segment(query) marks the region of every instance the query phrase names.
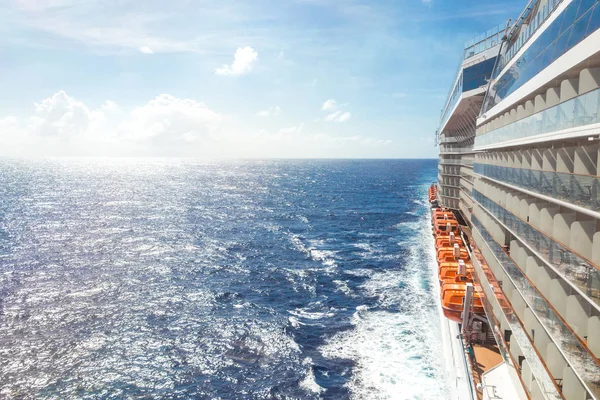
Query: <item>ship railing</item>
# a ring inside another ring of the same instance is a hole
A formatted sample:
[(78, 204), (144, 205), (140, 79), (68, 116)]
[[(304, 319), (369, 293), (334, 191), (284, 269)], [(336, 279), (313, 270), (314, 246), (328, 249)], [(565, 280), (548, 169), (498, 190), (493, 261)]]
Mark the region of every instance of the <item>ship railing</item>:
[(588, 175), (564, 173), (558, 172), (516, 168), (485, 164), (474, 163), (474, 172), (482, 176), (506, 183), (537, 193), (565, 201), (593, 211), (600, 211), (600, 177), (593, 175)]
[(599, 395), (597, 383), (600, 378), (600, 366), (598, 361), (583, 342), (571, 329), (554, 308), (531, 282), (515, 261), (510, 257), (505, 248), (496, 241), (474, 215), (472, 221), (495, 258), (523, 299), (533, 315), (547, 333), (551, 340), (557, 347), (572, 370), (589, 393), (596, 399)]
[(600, 89), (596, 89), (573, 98), (529, 116), (475, 137), (475, 148), (488, 146), (519, 139), (532, 137), (543, 134), (550, 133), (597, 123), (600, 123)]
[(474, 189), (472, 193), (474, 199), (489, 213), (506, 227), (524, 244), (533, 250), (545, 261), (583, 294), (587, 297), (587, 300), (600, 306), (600, 267), (568, 247), (540, 231), (527, 222), (518, 217), (480, 192)]

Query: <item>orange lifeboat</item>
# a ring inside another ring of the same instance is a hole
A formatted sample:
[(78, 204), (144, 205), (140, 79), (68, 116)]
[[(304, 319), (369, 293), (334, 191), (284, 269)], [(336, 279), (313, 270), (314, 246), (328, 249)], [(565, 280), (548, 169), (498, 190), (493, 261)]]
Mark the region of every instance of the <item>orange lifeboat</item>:
[(458, 244), (455, 244), (454, 247), (440, 247), (437, 251), (437, 260), (439, 264), (445, 261), (454, 261), (458, 259), (461, 259), (465, 261), (469, 261), (470, 257), (467, 251), (464, 247), (458, 246)]
[(452, 247), (455, 243), (459, 245), (461, 247), (465, 246), (461, 237), (452, 233), (449, 235), (441, 235), (437, 237), (436, 236), (436, 241), (435, 246), (437, 250), (441, 247)]
[[(469, 263), (470, 257), (460, 233), (460, 227), (453, 213), (442, 208), (432, 208), (432, 229), (436, 238), (435, 245), (437, 253), (438, 273), (443, 312), (446, 318), (458, 322), (462, 322), (462, 315), (467, 288), (467, 284), (473, 285), (473, 266)], [(480, 288), (473, 288), (472, 311), (479, 315), (484, 313)]]
[[(461, 276), (461, 272), (466, 279), (459, 279), (459, 282), (472, 282), (472, 275), (473, 269), (471, 264), (461, 260), (457, 262), (456, 261), (448, 262), (442, 262), (439, 267), (438, 272), (440, 283), (447, 282), (449, 283), (456, 282), (456, 278)], [(460, 266), (461, 262), (464, 265)], [(460, 269), (463, 268), (463, 271)]]
[(437, 199), (438, 189), (437, 191), (437, 186), (434, 184), (432, 184), (429, 189), (428, 192), (428, 198), (430, 203), (434, 203)]
[(437, 236), (443, 235), (447, 235), (451, 232), (458, 233), (459, 226), (457, 220), (439, 219), (434, 220), (433, 228), (434, 234)]
[[(463, 322), (461, 317), (464, 306), (464, 301), (466, 293), (466, 283), (443, 283), (441, 290), (442, 308), (445, 317), (456, 322)], [(473, 291), (473, 311), (477, 314), (483, 314), (484, 312), (481, 296), (478, 291)]]
[(445, 211), (444, 209), (435, 209), (432, 213), (432, 222), (433, 222), (437, 219), (445, 219), (454, 220), (455, 218), (454, 214), (453, 213), (449, 211)]

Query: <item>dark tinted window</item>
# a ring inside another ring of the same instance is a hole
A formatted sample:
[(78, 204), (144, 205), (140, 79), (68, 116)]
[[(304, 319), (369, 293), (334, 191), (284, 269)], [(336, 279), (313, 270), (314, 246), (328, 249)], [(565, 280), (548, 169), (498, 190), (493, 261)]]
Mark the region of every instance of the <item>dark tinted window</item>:
[(597, 3), (597, 0), (582, 0), (576, 16), (576, 20), (578, 19), (586, 12)]
[(571, 29), (571, 33), (567, 47), (570, 48), (581, 41), (584, 37), (586, 33), (590, 18), (592, 12), (588, 12), (582, 16), (579, 20), (577, 20)]
[[(483, 108), (484, 112), (491, 108), (557, 59), (582, 40), (600, 27), (600, 3), (596, 0), (576, 0), (567, 7), (540, 36), (511, 67), (504, 75), (500, 77), (494, 86), (495, 96), (488, 96)], [(503, 66), (499, 65), (494, 73), (495, 76), (500, 72)], [(559, 37), (558, 32), (564, 32)], [(593, 5), (593, 9), (589, 9)]]
[(590, 22), (587, 29), (586, 36), (594, 32), (598, 29), (600, 28), (600, 3), (596, 5), (592, 11)]
[(465, 69), (463, 73), (463, 92), (469, 91), (480, 87), (486, 84), (490, 77), (495, 63), (496, 57), (489, 59), (470, 67)]
[(575, 20), (580, 1), (575, 0), (563, 11), (564, 17), (561, 25), (560, 34), (561, 34), (568, 30)]

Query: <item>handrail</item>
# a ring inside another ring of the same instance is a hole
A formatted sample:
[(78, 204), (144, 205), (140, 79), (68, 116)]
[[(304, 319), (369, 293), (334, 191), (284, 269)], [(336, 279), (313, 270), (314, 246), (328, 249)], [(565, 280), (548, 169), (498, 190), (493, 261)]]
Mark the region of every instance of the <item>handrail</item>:
[[(538, 315), (539, 309), (531, 307), (530, 302), (523, 293), (523, 289), (518, 286), (508, 272), (507, 275), (533, 314), (547, 333), (551, 340), (557, 347), (589, 393), (596, 393), (588, 383), (595, 383), (595, 381), (582, 377), (578, 371), (583, 368), (588, 376), (589, 374), (589, 362), (592, 361), (596, 371), (594, 375), (600, 377), (600, 363), (597, 358), (593, 355), (581, 339), (569, 326), (546, 298), (540, 293), (538, 288), (530, 281), (528, 277), (506, 251), (489, 233), (475, 216), (473, 216), (474, 225), (480, 225), (483, 230), (489, 235), (489, 239), (494, 243), (511, 264), (520, 274), (523, 278), (533, 289), (537, 294), (531, 293), (534, 297), (537, 297), (543, 301), (548, 308), (573, 337), (576, 339), (577, 343), (585, 352), (578, 355), (572, 353), (567, 359), (564, 349), (565, 346), (560, 343), (561, 341), (568, 340), (561, 335), (552, 334), (550, 329), (545, 321), (547, 318), (542, 318)], [(494, 253), (497, 260), (505, 271), (507, 271), (503, 262), (500, 261)], [(572, 358), (579, 358), (578, 363), (573, 362)], [(581, 357), (585, 358), (586, 355), (591, 360), (581, 360)], [(486, 240), (486, 244), (490, 246), (490, 241)], [(551, 328), (558, 328), (554, 326)], [(580, 368), (573, 368), (574, 366)]]
[[(568, 284), (594, 307), (600, 310), (600, 298), (595, 297), (591, 294), (593, 289), (599, 292), (600, 288), (591, 288), (586, 281), (584, 286), (577, 281), (576, 271), (570, 271), (569, 268), (571, 268), (573, 264), (565, 265), (561, 263), (554, 263), (543, 255), (540, 251), (536, 249), (534, 245), (525, 240), (522, 235), (516, 234), (513, 231), (510, 227), (484, 205), (482, 203), (479, 197), (477, 201), (482, 209), (488, 213), (512, 235), (524, 245), (547, 265), (559, 276), (565, 280)], [(590, 275), (587, 276), (588, 281), (596, 280), (600, 277), (600, 273), (596, 270), (596, 279)], [(570, 251), (566, 248), (565, 253)], [(587, 273), (591, 274), (591, 270)], [(506, 212), (512, 215), (509, 211)]]
[[(492, 202), (523, 223), (527, 225), (540, 234), (563, 247), (577, 257), (584, 261), (593, 266), (600, 271), (600, 265), (598, 265), (584, 256), (580, 255), (579, 253), (555, 238), (541, 231), (537, 228), (513, 213), (500, 204), (494, 201), (477, 190), (473, 188), (473, 192), (477, 193), (488, 200)], [(487, 206), (483, 208), (487, 210)], [(491, 215), (492, 213), (488, 211)]]
[[(514, 128), (520, 129), (520, 123), (530, 121), (536, 122), (540, 119), (544, 122), (544, 116), (548, 116), (550, 112), (560, 111), (562, 106), (573, 103), (573, 112), (576, 108), (575, 102), (588, 96), (593, 96), (592, 94), (600, 91), (599, 87), (560, 102), (537, 112), (522, 117), (487, 132), (476, 135), (474, 147), (488, 146), (536, 136), (562, 130), (585, 126), (597, 123), (597, 121), (582, 123), (578, 122), (579, 114), (576, 118), (574, 112), (571, 121), (571, 126), (557, 127), (557, 123), (564, 123), (562, 122), (555, 122), (553, 127), (548, 128), (548, 126), (543, 124), (539, 124), (539, 131), (535, 132), (533, 128), (525, 129), (525, 134), (518, 132), (515, 134)], [(503, 131), (510, 133), (508, 129), (512, 126), (513, 130), (510, 138), (501, 138), (494, 140), (494, 135), (503, 134)]]
[[(512, 315), (522, 329), (537, 357), (557, 392), (557, 393), (563, 400), (564, 397), (553, 376), (550, 372), (545, 362), (527, 331), (524, 324), (516, 313), (513, 312)], [(470, 259), (476, 258), (473, 264), (475, 268), (479, 267), (481, 270), (483, 278), (488, 286), (489, 287), (493, 287), (490, 283), (488, 277), (487, 277), (479, 259), (476, 255)], [(502, 307), (495, 290), (492, 290), (493, 296), (498, 304), (500, 309), (502, 309), (506, 319), (510, 323), (509, 319)], [(501, 292), (504, 298), (502, 299), (509, 305), (511, 310), (515, 309), (504, 293), (503, 289), (499, 286)], [(488, 266), (487, 270), (497, 282), (498, 281), (492, 269)], [(509, 349), (507, 353), (515, 365), (515, 362)], [(476, 280), (480, 279), (479, 273), (475, 273), (475, 278)], [(483, 237), (477, 228), (473, 227), (478, 234)], [(492, 309), (491, 313), (495, 320), (495, 316)], [(487, 311), (484, 305), (484, 309), (487, 316)], [(521, 375), (518, 374), (520, 380), (522, 381)], [(488, 297), (484, 292), (484, 298)], [(504, 341), (502, 336), (500, 340)], [(476, 220), (478, 218), (472, 217)], [(499, 260), (497, 261), (501, 264)]]
[(596, 175), (576, 173), (564, 172), (554, 171), (539, 169), (529, 168), (509, 167), (501, 165), (492, 164), (484, 163), (474, 163), (474, 165), (481, 166), (489, 166), (508, 169), (539, 172), (550, 173), (579, 176), (594, 178), (600, 178), (600, 175)]
[[(569, 174), (558, 172), (507, 167), (495, 165), (474, 163), (474, 172), (488, 179), (495, 180), (502, 184), (513, 185), (524, 190), (529, 190), (539, 195), (552, 197), (557, 200), (561, 200), (578, 207), (594, 212), (600, 211), (600, 177), (591, 175), (575, 174)], [(541, 185), (539, 181), (543, 178), (547, 179), (549, 175), (553, 179), (550, 185)], [(582, 189), (587, 187), (587, 192)], [(591, 180), (587, 182), (583, 180)]]

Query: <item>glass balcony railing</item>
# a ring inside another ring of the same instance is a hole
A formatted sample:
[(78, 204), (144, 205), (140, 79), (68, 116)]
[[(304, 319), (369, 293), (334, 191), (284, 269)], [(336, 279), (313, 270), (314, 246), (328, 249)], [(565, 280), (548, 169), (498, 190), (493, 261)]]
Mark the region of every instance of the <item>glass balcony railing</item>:
[(442, 136), (440, 140), (441, 145), (442, 144), (447, 143), (457, 143), (459, 142), (459, 138), (450, 136), (451, 137), (446, 136)]
[(471, 158), (464, 158), (454, 159), (442, 157), (439, 158), (439, 162), (440, 164), (451, 165), (466, 165), (468, 166), (473, 165), (473, 161), (475, 161)]
[[(526, 29), (521, 29), (518, 36), (503, 50), (497, 69), (498, 74), (504, 67), (514, 56), (543, 23), (556, 7), (560, 4), (561, 0), (549, 0), (542, 6), (538, 10), (535, 16), (530, 19), (530, 24), (526, 25)], [(528, 15), (524, 15), (524, 19), (526, 19)], [(520, 24), (521, 20), (517, 23)]]
[(465, 154), (474, 153), (474, 151), (472, 147), (449, 147), (441, 146), (440, 149), (440, 154), (453, 154), (451, 153)]
[[(441, 175), (455, 176), (459, 177), (459, 171), (449, 170), (439, 169), (440, 176)], [(441, 165), (440, 168), (442, 168)]]
[(461, 165), (462, 163), (463, 162), (459, 159), (456, 159), (440, 158), (439, 161), (440, 164), (449, 165)]
[(448, 98), (443, 112), (441, 116), (440, 121), (439, 131), (442, 132), (443, 128), (450, 117), (451, 113), (463, 92), (463, 82), (462, 63), (459, 69), (459, 75), (457, 80), (455, 84), (448, 95)]
[(600, 123), (600, 88), (576, 97), (527, 117), (514, 122), (507, 125), (484, 134), (480, 135), (475, 138), (475, 148), (499, 144), (505, 142), (539, 135), (587, 125), (596, 123)]
[(466, 193), (470, 195), (472, 188), (473, 187), (468, 187), (464, 184), (461, 182), (459, 186), (460, 189)]
[(531, 311), (550, 336), (552, 340), (559, 349), (573, 370), (590, 393), (597, 399), (600, 394), (600, 367), (588, 350), (538, 291), (531, 283), (506, 252), (493, 238), (476, 217), (473, 214), (472, 219), (473, 225), (482, 237), (507, 275), (511, 280), (529, 307)]
[[(546, 399), (562, 399), (554, 382), (543, 362), (534, 348), (531, 339), (526, 333), (522, 323), (512, 311), (512, 307), (506, 299), (490, 268), (487, 264), (475, 246), (475, 257), (472, 257), (472, 261), (476, 274), (473, 276), (475, 284), (482, 288), (484, 309), (489, 320), (498, 324), (494, 311), (502, 312), (508, 323), (510, 329), (529, 365), (533, 375), (538, 383)], [(503, 358), (507, 361), (512, 359), (509, 351), (499, 333), (493, 330), (497, 342)], [(473, 233), (481, 235), (477, 230)]]
[(582, 175), (545, 171), (505, 167), (500, 166), (476, 163), (473, 168), (475, 173), (502, 182), (507, 183), (537, 193), (548, 196), (595, 211), (600, 211), (600, 177), (591, 175)]
[[(516, 46), (512, 45), (506, 48), (509, 54), (503, 54), (497, 66), (494, 76), (504, 72), (492, 86), (484, 103), (483, 113), (485, 113), (517, 90), (583, 40), (597, 31), (600, 27), (600, 2), (592, 0), (573, 0), (568, 5), (543, 31), (513, 63), (507, 70), (505, 66), (509, 59), (514, 57), (522, 45), (519, 41), (524, 44), (527, 39), (528, 35), (518, 36)], [(553, 8), (560, 2), (557, 0), (548, 0), (545, 7)], [(545, 19), (550, 14), (546, 12)], [(527, 28), (531, 27), (530, 23)]]
[(536, 251), (546, 261), (555, 267), (569, 282), (575, 286), (593, 302), (600, 305), (600, 270), (586, 259), (579, 256), (562, 244), (555, 241), (476, 190), (473, 190), (473, 198), (507, 227), (525, 243)]
[(475, 37), (468, 41), (465, 45), (464, 55), (464, 59), (467, 59), (485, 51), (495, 46), (500, 43), (504, 34), (505, 30), (505, 24), (500, 25), (495, 27), (482, 34)]
[(460, 177), (466, 180), (472, 184), (474, 183), (474, 176), (468, 173), (462, 172), (461, 170)]
[(448, 186), (456, 188), (459, 188), (459, 183), (457, 182), (449, 181), (445, 181), (441, 180), (439, 184), (443, 187), (444, 186)]

